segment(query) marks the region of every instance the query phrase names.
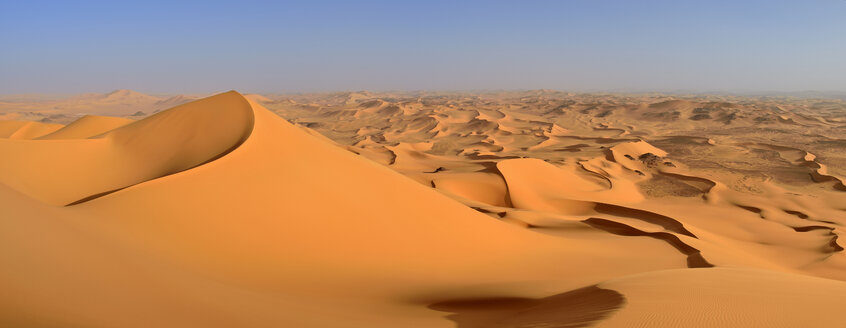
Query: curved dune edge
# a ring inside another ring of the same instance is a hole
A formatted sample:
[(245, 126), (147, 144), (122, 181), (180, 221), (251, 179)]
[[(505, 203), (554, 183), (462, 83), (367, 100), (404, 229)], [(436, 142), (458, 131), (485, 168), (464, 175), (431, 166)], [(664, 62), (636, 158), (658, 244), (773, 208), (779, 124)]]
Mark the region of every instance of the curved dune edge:
[(59, 124), (46, 123), (27, 121), (0, 121), (0, 138), (16, 139), (20, 139), (24, 140), (37, 138), (54, 132), (62, 128), (63, 126)]
[[(837, 303), (844, 283), (808, 275), (839, 277), (843, 255), (837, 241), (840, 223), (824, 199), (792, 198), (774, 187), (759, 197), (738, 193), (714, 178), (695, 174), (680, 164), (670, 168), (644, 141), (608, 150), (612, 156), (553, 164), (537, 160), (505, 159), (496, 152), (533, 117), (477, 111), (471, 115), (478, 121), (503, 120), (495, 125), (479, 121), (475, 129), (495, 128), (511, 130), (482, 141), (462, 155), (472, 161), (457, 163), (437, 153), (439, 145), (423, 142), (400, 142), (385, 148), (393, 154), (391, 167), (421, 173), (404, 175), (362, 157), (361, 148), (343, 148), (287, 122), (249, 99), (246, 108), (253, 120), (247, 137), (223, 157), (195, 156), (214, 161), (169, 175), (146, 180), (105, 197), (65, 207), (47, 205), (0, 181), (0, 261), (7, 270), (0, 270), (0, 326), (207, 327), (510, 327), (523, 325), (628, 327), (635, 323), (662, 326), (717, 326), (746, 325), (794, 316), (821, 326), (842, 323), (840, 312), (805, 311), (803, 307)], [(696, 196), (661, 203), (631, 192), (632, 185), (664, 176), (698, 186)], [(154, 125), (127, 132), (119, 142), (133, 144), (140, 135), (160, 135), (173, 129)], [(400, 114), (404, 111), (376, 101), (365, 110)], [(177, 120), (182, 128), (201, 117), (196, 111)], [(765, 299), (772, 293), (795, 296)], [(415, 134), (430, 127), (428, 119)], [(68, 140), (45, 140), (37, 142), (64, 143)], [(705, 214), (690, 209), (708, 208)]]
[(221, 157), (236, 148), (248, 138), (254, 120), (250, 106), (241, 95), (233, 91), (185, 104), (127, 124), (126, 120), (99, 118), (89, 116), (36, 140), (0, 140), (0, 154), (17, 159), (0, 163), (0, 182), (42, 201), (54, 205), (74, 205), (97, 198), (133, 185), (190, 169)]
[[(599, 230), (626, 238), (641, 239), (646, 236), (662, 242), (690, 267), (753, 267), (775, 271), (846, 280), (846, 262), (838, 235), (846, 223), (838, 175), (843, 162), (840, 120), (826, 122), (804, 106), (765, 108), (755, 103), (673, 100), (654, 103), (650, 97), (596, 97), (528, 92), (510, 95), (497, 94), (444, 96), (370, 95), (350, 94), (345, 103), (327, 101), (318, 97), (302, 97), (301, 105), (269, 104), (281, 115), (330, 136), (353, 152), (384, 164), (495, 220), (511, 223), (527, 230), (563, 238), (590, 238), (574, 232)], [(807, 148), (822, 155), (822, 160), (801, 149), (802, 142), (812, 143)], [(625, 184), (634, 185), (632, 196), (617, 192)], [(842, 109), (832, 109), (826, 116), (839, 117)], [(805, 135), (811, 127), (819, 128), (819, 135)], [(799, 148), (770, 145), (766, 142), (777, 142)], [(511, 295), (499, 295), (490, 299), (508, 299)], [(804, 110), (808, 115), (793, 115)]]
[[(685, 267), (684, 260), (660, 241), (596, 235), (589, 239), (561, 239), (498, 222), (401, 175), (303, 131), (256, 104), (249, 103), (256, 118), (250, 138), (224, 157), (182, 173), (148, 181), (95, 200), (60, 209), (31, 201), (19, 202), (12, 216), (0, 218), (0, 249), (38, 256), (40, 266), (19, 257), (7, 257), (5, 262), (21, 269), (12, 272), (0, 271), (0, 283), (10, 297), (6, 303), (9, 310), (63, 325), (138, 326), (202, 326), (395, 327), (402, 326), (451, 327), (443, 313), (408, 299), (454, 296), (462, 299), (506, 295), (511, 297), (542, 298), (551, 290), (568, 290), (627, 273)], [(7, 236), (22, 229), (54, 231), (51, 243)], [(1, 189), (0, 202), (24, 197), (15, 191)], [(93, 257), (69, 266), (67, 254), (89, 254)], [(631, 247), (648, 250), (643, 254), (628, 254)], [(611, 241), (624, 247), (608, 247)]]
[(0, 138), (7, 138), (13, 134), (24, 125), (28, 123), (24, 121), (8, 120), (0, 120)]
[(39, 137), (34, 139), (43, 140), (72, 139), (81, 139), (94, 137), (107, 132), (134, 122), (134, 120), (124, 118), (101, 116), (87, 115), (74, 121), (51, 133)]
[[(752, 264), (770, 269), (793, 269), (809, 274), (840, 279), (846, 278), (834, 268), (842, 266), (842, 247), (838, 242), (840, 221), (832, 218), (844, 216), (836, 211), (836, 204), (830, 200), (797, 197), (774, 187), (763, 196), (751, 196), (734, 190), (710, 177), (702, 177), (665, 157), (667, 153), (642, 141), (618, 144), (606, 150), (605, 156), (563, 165), (554, 165), (534, 158), (497, 160), (495, 170), (484, 169), (476, 172), (450, 172), (449, 165), (419, 175), (421, 183), (427, 184), (472, 208), (495, 219), (515, 224), (535, 231), (557, 235), (564, 229), (577, 229), (580, 223), (610, 233), (622, 236), (651, 237), (664, 242), (687, 258), (687, 266), (693, 268)], [(633, 183), (670, 178), (702, 197), (676, 198), (671, 202), (645, 199)], [(789, 256), (774, 256), (769, 249), (744, 246), (750, 241), (762, 244), (773, 244), (798, 250)], [(501, 175), (501, 186), (495, 186), (493, 177), (482, 179), (489, 171)], [(736, 222), (726, 225), (718, 218), (726, 218)], [(486, 192), (467, 192), (475, 188)], [(747, 214), (754, 214), (756, 219), (751, 219)]]

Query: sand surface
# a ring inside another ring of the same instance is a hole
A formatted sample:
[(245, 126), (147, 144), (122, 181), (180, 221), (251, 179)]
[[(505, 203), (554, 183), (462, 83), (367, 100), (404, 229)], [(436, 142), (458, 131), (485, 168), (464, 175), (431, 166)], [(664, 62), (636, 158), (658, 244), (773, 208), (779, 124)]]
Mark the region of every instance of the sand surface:
[(597, 94), (574, 94), (546, 91), (483, 93), (349, 93), (282, 95), (243, 95), (233, 91), (210, 96), (151, 96), (127, 90), (62, 98), (0, 98), (0, 327), (796, 327), (845, 327), (846, 315), (840, 308), (846, 298), (846, 259), (838, 238), (846, 223), (846, 102), (819, 99)]

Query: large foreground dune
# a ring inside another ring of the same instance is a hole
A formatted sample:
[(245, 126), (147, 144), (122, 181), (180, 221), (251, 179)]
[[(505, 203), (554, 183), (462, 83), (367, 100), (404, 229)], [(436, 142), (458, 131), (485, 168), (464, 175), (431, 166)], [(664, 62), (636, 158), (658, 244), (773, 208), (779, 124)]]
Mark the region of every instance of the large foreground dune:
[[(232, 91), (193, 101), (186, 97), (156, 98), (124, 90), (106, 95), (85, 95), (60, 103), (52, 99), (44, 113), (34, 104), (21, 105), (24, 111), (5, 111), (0, 126), (0, 327), (462, 327), (845, 327), (846, 314), (839, 309), (846, 296), (846, 262), (838, 238), (846, 222), (843, 145), (845, 123), (839, 103), (814, 109), (796, 100), (781, 106), (767, 100), (659, 99), (538, 93), (484, 95), (375, 95), (363, 93), (288, 97), (245, 95)], [(79, 117), (66, 125), (26, 120)], [(118, 117), (102, 116), (108, 106), (119, 109)], [(147, 111), (132, 117), (132, 102)]]

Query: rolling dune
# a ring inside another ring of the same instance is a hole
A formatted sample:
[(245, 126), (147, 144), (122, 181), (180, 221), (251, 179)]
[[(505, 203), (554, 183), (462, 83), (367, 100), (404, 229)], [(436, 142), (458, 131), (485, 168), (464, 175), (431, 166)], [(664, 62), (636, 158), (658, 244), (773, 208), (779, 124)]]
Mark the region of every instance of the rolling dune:
[(48, 140), (55, 139), (59, 140), (64, 139), (84, 139), (94, 137), (133, 122), (133, 120), (124, 118), (87, 115), (49, 134), (38, 137), (37, 139), (44, 140)]
[[(69, 124), (0, 120), (0, 277), (0, 326), (27, 327), (675, 327), (754, 326), (779, 327), (842, 327), (846, 318), (837, 308), (846, 294), (846, 258), (838, 238), (846, 223), (841, 124), (836, 119), (846, 108), (812, 112), (802, 100), (776, 105), (767, 100), (559, 94), (545, 91), (472, 95), (346, 93), (289, 96), (243, 95), (232, 91), (201, 99), (152, 97), (128, 91), (43, 103), (64, 108), (86, 108), (95, 100), (130, 114), (133, 101), (144, 114), (133, 117), (82, 116)], [(77, 118), (83, 111), (11, 112), (18, 119), (64, 115)], [(150, 108), (167, 104), (172, 107), (153, 114)], [(818, 135), (796, 133), (813, 127)], [(39, 104), (19, 105), (31, 111)]]

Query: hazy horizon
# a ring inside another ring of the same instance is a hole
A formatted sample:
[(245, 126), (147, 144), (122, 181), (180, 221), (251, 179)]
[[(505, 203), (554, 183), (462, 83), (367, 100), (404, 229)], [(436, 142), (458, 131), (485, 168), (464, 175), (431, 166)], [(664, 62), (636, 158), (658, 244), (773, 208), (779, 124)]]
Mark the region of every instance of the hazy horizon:
[(44, 1), (0, 2), (0, 94), (70, 94), (129, 89), (151, 94), (204, 93), (228, 89), (259, 93), (291, 93), (366, 90), (375, 91), (518, 90), (547, 89), (580, 92), (749, 93), (808, 92), (843, 93), (846, 85), (846, 0), (822, 0), (805, 2), (769, 1), (679, 3), (671, 1), (527, 1), (523, 2), (471, 1), (458, 4), (444, 1), (395, 3), (386, 1), (367, 1), (354, 4), (340, 1), (320, 1), (275, 3), (267, 1), (227, 2), (182, 2), (175, 4), (152, 1), (133, 3), (95, 2), (73, 3)]
[(376, 90), (360, 89), (305, 91), (264, 91), (256, 92), (249, 90), (240, 90), (234, 89), (191, 92), (180, 93), (176, 92), (152, 92), (123, 88), (112, 88), (108, 90), (97, 90), (82, 92), (54, 92), (0, 93), (0, 100), (8, 101), (12, 99), (44, 99), (61, 99), (88, 94), (95, 95), (105, 95), (124, 90), (136, 92), (148, 95), (162, 97), (183, 95), (196, 96), (209, 96), (230, 91), (236, 91), (243, 94), (255, 94), (280, 96), (313, 95), (366, 92), (378, 95), (383, 94), (408, 94), (423, 93), (438, 94), (442, 93), (473, 94), (488, 94), (512, 92), (514, 93), (542, 91), (571, 93), (575, 94), (644, 95), (652, 94), (668, 96), (726, 96), (749, 97), (785, 97), (831, 99), (841, 99), (846, 100), (846, 91), (829, 90), (825, 91), (817, 90), (785, 91), (751, 91), (711, 90), (700, 91), (694, 90), (569, 90), (542, 88), (534, 89), (431, 89), (409, 90)]

